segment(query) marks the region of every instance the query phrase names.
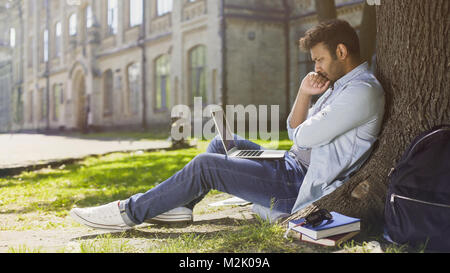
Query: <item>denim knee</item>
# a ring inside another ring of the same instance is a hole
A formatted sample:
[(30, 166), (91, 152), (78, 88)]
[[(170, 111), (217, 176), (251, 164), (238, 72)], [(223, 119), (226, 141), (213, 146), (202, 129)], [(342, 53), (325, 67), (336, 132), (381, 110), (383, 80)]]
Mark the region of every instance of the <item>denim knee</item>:
[(207, 148), (207, 152), (210, 153), (220, 153), (224, 154), (224, 150), (222, 142), (219, 135), (216, 135), (210, 142)]
[(197, 155), (192, 161), (192, 162), (196, 167), (197, 168), (208, 166), (208, 164), (217, 159), (217, 156), (209, 153), (204, 153)]

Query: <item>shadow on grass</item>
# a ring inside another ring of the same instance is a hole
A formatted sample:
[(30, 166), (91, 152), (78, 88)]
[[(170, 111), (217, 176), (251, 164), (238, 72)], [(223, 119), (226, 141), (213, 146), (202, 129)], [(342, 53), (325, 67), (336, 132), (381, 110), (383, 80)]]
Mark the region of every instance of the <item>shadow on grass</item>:
[[(199, 235), (206, 236), (205, 239), (209, 237), (215, 237), (218, 233), (225, 232), (222, 230), (217, 230), (209, 232), (191, 231), (185, 231), (181, 230), (177, 232), (170, 232), (164, 231), (166, 228), (181, 229), (189, 227), (191, 229), (195, 229), (196, 226), (209, 225), (232, 227), (240, 227), (244, 225), (257, 223), (255, 219), (247, 219), (245, 220), (226, 217), (224, 218), (196, 221), (191, 224), (152, 225), (146, 226), (142, 228), (129, 230), (120, 232), (121, 231), (112, 231), (108, 233), (101, 232), (103, 233), (82, 236), (70, 239), (72, 241), (87, 240), (103, 238), (106, 234), (112, 238), (133, 238), (135, 239), (139, 238), (146, 239), (174, 239), (184, 235)], [(161, 228), (161, 231), (155, 231), (154, 228)]]
[(91, 206), (126, 198), (134, 194), (147, 191), (165, 180), (180, 170), (200, 152), (196, 148), (177, 151), (165, 151), (146, 153), (141, 155), (115, 154), (100, 158), (89, 158), (81, 162), (66, 166), (64, 169), (47, 169), (35, 172), (27, 172), (17, 176), (7, 178), (0, 182), (0, 193), (5, 192), (18, 201), (10, 208), (5, 207), (0, 213), (25, 213), (38, 210), (49, 211), (69, 210), (75, 204), (80, 207)]
[[(277, 225), (270, 224), (256, 217), (252, 219), (242, 219), (226, 218), (207, 220), (195, 222), (187, 228), (157, 229), (160, 225), (147, 230), (145, 228), (126, 231), (124, 232), (112, 232), (78, 237), (71, 240), (83, 244), (91, 245), (94, 243), (100, 245), (111, 238), (122, 240), (126, 243), (129, 239), (138, 240), (143, 240), (148, 247), (146, 252), (199, 252), (203, 253), (210, 252), (291, 252), (299, 251), (300, 253), (305, 246), (297, 245), (293, 245), (283, 238), (284, 229)], [(209, 228), (209, 226), (214, 226), (214, 228)]]

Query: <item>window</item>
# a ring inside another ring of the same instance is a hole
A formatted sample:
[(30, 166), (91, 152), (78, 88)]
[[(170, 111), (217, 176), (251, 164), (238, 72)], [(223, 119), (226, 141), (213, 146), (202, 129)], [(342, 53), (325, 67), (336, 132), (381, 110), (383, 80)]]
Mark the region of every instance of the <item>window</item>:
[(10, 45), (11, 47), (15, 47), (16, 43), (16, 33), (15, 28), (11, 28), (10, 31)]
[(130, 0), (130, 27), (135, 27), (133, 26), (141, 25), (143, 21), (143, 1), (146, 1), (144, 0)]
[(169, 77), (170, 69), (170, 59), (169, 55), (164, 55), (156, 59), (155, 63), (156, 69), (156, 103), (155, 108), (158, 110), (166, 110), (170, 108), (170, 75)]
[(77, 18), (76, 14), (72, 14), (69, 18), (69, 35), (71, 36), (75, 36), (77, 33)]
[(60, 57), (61, 56), (62, 38), (62, 27), (61, 22), (57, 22), (55, 26), (55, 55), (56, 57)]
[(190, 86), (190, 90), (192, 97), (192, 106), (194, 97), (201, 97), (205, 100), (207, 99), (206, 94), (206, 46), (197, 46), (190, 51), (189, 56), (189, 70)]
[(140, 63), (135, 63), (130, 65), (129, 65), (127, 70), (128, 80), (128, 113), (136, 114), (139, 113), (139, 104), (140, 100), (139, 99), (141, 87), (141, 67)]
[(117, 33), (118, 27), (118, 1), (116, 0), (108, 0), (107, 24), (108, 26), (108, 34), (113, 35)]
[(161, 16), (172, 11), (173, 5), (173, 0), (157, 0), (157, 16)]
[(105, 116), (110, 115), (112, 114), (113, 108), (113, 74), (111, 70), (107, 70), (104, 74), (103, 82), (104, 84), (103, 89), (104, 87), (103, 98), (103, 112)]
[(86, 28), (88, 29), (92, 27), (93, 25), (93, 15), (92, 8), (89, 4), (89, 6), (87, 6), (85, 11), (86, 13)]
[(43, 60), (44, 62), (48, 62), (49, 44), (48, 34), (48, 30), (45, 30), (44, 32), (43, 43), (44, 43), (43, 50)]
[[(28, 1), (28, 13), (30, 18), (32, 18), (34, 14), (34, 9), (35, 1)], [(30, 21), (32, 21), (31, 19)]]

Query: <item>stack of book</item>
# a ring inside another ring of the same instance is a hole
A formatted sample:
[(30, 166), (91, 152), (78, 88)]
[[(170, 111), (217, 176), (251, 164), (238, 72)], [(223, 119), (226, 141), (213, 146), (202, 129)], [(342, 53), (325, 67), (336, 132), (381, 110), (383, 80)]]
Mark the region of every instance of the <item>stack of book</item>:
[(350, 217), (334, 212), (330, 212), (333, 217), (332, 220), (325, 220), (317, 226), (313, 227), (307, 224), (303, 225), (305, 219), (303, 218), (289, 221), (287, 234), (302, 241), (323, 245), (328, 246), (336, 246), (350, 239), (360, 232), (360, 219)]

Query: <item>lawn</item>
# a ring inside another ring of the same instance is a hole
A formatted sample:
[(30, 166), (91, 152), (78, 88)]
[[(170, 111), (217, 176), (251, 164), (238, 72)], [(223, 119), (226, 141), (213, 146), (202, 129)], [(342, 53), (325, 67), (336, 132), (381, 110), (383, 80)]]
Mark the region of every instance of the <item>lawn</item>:
[[(122, 233), (109, 233), (93, 231), (73, 221), (67, 214), (73, 206), (84, 207), (100, 205), (111, 201), (124, 199), (138, 192), (144, 192), (162, 182), (180, 169), (197, 155), (205, 151), (208, 144), (207, 140), (200, 140), (196, 148), (166, 151), (123, 153), (116, 153), (98, 157), (90, 157), (73, 164), (27, 172), (11, 177), (0, 178), (0, 213), (4, 220), (0, 221), (0, 233), (21, 236), (30, 232), (36, 232), (36, 240), (42, 240), (40, 232), (51, 238), (62, 236), (65, 241), (57, 247), (47, 248), (44, 243), (26, 241), (18, 245), (0, 241), (0, 252), (201, 252), (306, 252), (359, 251), (367, 251), (367, 242), (374, 240), (381, 241), (381, 236), (371, 237), (363, 232), (353, 240), (337, 248), (330, 248), (297, 242), (293, 239), (283, 239), (285, 228), (278, 224), (271, 224), (251, 215), (249, 207), (235, 207), (211, 208), (206, 203), (230, 197), (225, 194), (215, 191), (210, 192), (194, 211), (195, 223), (189, 226), (169, 226), (143, 225), (134, 230)], [(278, 149), (289, 149), (292, 143), (283, 132)], [(384, 252), (403, 252), (405, 247), (384, 246)], [(256, 140), (260, 144), (267, 147), (268, 141)], [(142, 140), (153, 136), (138, 135)], [(130, 137), (130, 135), (121, 135), (121, 137)], [(219, 216), (211, 219), (210, 215)]]

